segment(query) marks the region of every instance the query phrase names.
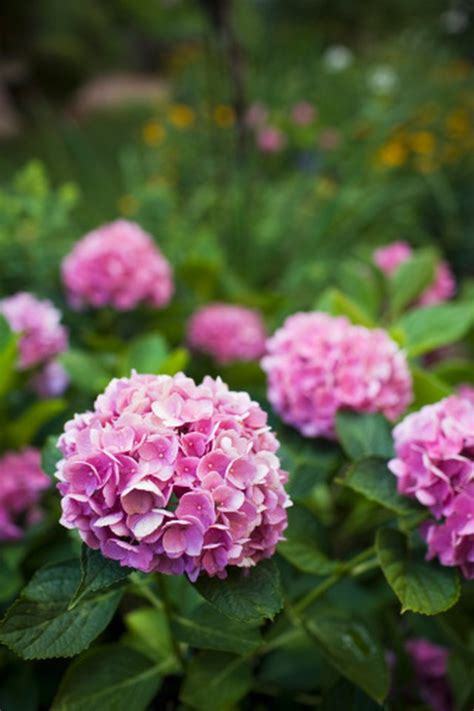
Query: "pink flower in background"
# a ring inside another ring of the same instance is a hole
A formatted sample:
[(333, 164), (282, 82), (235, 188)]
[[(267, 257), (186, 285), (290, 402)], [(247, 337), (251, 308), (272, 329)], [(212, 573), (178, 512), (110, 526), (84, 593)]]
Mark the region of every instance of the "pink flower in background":
[(316, 109), (311, 103), (306, 101), (302, 101), (294, 105), (291, 111), (291, 117), (294, 123), (298, 125), (305, 126), (311, 124), (315, 119), (317, 115)]
[(0, 457), (0, 540), (3, 541), (20, 539), (25, 529), (42, 519), (42, 515), (39, 502), (42, 493), (50, 484), (49, 478), (41, 469), (41, 459), (39, 450), (29, 448), (19, 452), (9, 452)]
[(407, 416), (394, 430), (396, 458), (389, 462), (389, 468), (397, 478), (397, 485), (399, 493), (415, 498), (430, 510), (436, 518), (443, 520), (440, 524), (432, 520), (423, 525), (422, 533), (428, 543), (428, 558), (438, 557), (441, 563), (448, 566), (460, 566), (465, 577), (474, 578), (474, 405), (468, 398), (458, 395), (454, 395), (433, 405), (429, 405)]
[(449, 711), (453, 708), (452, 697), (448, 681), (448, 661), (449, 653), (447, 649), (424, 639), (415, 638), (407, 641), (405, 647), (407, 652), (413, 663), (417, 692), (421, 700), (435, 711)]
[(318, 312), (292, 314), (267, 342), (267, 355), (261, 360), (268, 377), (268, 398), (284, 421), (294, 426), (305, 436), (320, 436), (335, 438), (334, 424), (337, 411), (344, 408), (362, 412), (380, 412), (390, 419), (395, 419), (405, 411), (412, 398), (412, 382), (405, 355), (383, 330), (371, 330), (351, 324), (345, 317), (334, 317)]
[(44, 399), (58, 397), (62, 395), (69, 385), (70, 379), (68, 374), (60, 362), (56, 360), (52, 360), (43, 367), (39, 372), (35, 374), (32, 380), (33, 388), (39, 397)]
[(323, 150), (329, 151), (337, 149), (340, 145), (342, 141), (341, 133), (337, 129), (333, 128), (322, 129), (318, 138), (319, 147)]
[(259, 102), (253, 102), (249, 107), (246, 113), (245, 118), (245, 122), (249, 127), (254, 129), (262, 126), (265, 124), (268, 117), (268, 110), (264, 104)]
[(188, 326), (188, 341), (191, 347), (195, 350), (204, 352), (210, 355), (218, 362), (222, 364), (240, 360), (242, 361), (258, 359), (262, 356), (265, 350), (266, 331), (261, 317), (258, 311), (240, 306), (221, 303), (204, 306), (192, 316)]
[[(445, 261), (441, 261), (437, 266), (432, 284), (427, 287), (417, 301), (417, 305), (422, 306), (430, 306), (450, 299), (454, 295), (456, 287), (455, 279), (448, 265)], [(374, 251), (374, 263), (388, 276), (393, 275), (402, 264), (410, 259), (413, 254), (413, 251), (409, 244), (403, 241), (397, 241)]]
[(151, 238), (138, 224), (124, 220), (117, 220), (85, 235), (75, 246), (70, 254), (62, 262), (62, 277), (71, 305), (77, 309), (87, 305), (97, 308), (105, 306), (111, 306), (121, 311), (131, 310), (141, 303), (160, 308), (164, 307), (170, 300), (174, 290), (171, 267)]
[(270, 127), (263, 128), (258, 132), (256, 140), (257, 146), (259, 150), (265, 153), (277, 153), (284, 149), (287, 142), (286, 135), (278, 128), (268, 126)]
[(458, 387), (457, 392), (459, 396), (468, 400), (474, 405), (474, 386), (466, 384), (463, 384)]
[(202, 572), (225, 578), (227, 566), (249, 567), (272, 555), (287, 524), (286, 508), (291, 504), (283, 486), (287, 478), (276, 455), (279, 444), (268, 426), (266, 413), (244, 392), (231, 392), (221, 380), (208, 377), (199, 385), (182, 374), (173, 376), (135, 375), (112, 382), (97, 399), (93, 411), (78, 415), (66, 425), (58, 445), (64, 457), (57, 466), (58, 488), (62, 496), (62, 524), (68, 528), (76, 528), (86, 544), (125, 566), (171, 574), (186, 573), (192, 581)]
[(67, 332), (60, 322), (62, 313), (48, 300), (40, 300), (30, 293), (20, 292), (0, 301), (0, 312), (5, 317), (13, 331), (20, 334), (19, 345), (19, 368), (24, 370), (46, 362), (53, 357), (67, 349)]

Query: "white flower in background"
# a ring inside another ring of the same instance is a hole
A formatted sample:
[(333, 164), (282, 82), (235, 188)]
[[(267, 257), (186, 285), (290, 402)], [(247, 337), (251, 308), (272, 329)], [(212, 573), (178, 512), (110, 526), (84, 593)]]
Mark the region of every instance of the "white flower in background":
[(368, 76), (368, 84), (370, 89), (375, 93), (381, 95), (388, 95), (393, 91), (398, 83), (398, 76), (394, 69), (389, 65), (378, 65), (371, 70)]
[(341, 45), (332, 45), (323, 53), (323, 62), (327, 70), (334, 73), (342, 71), (348, 68), (353, 62), (353, 53), (348, 47)]
[(458, 34), (466, 30), (469, 24), (469, 18), (468, 14), (460, 9), (452, 8), (441, 14), (440, 18), (444, 29), (448, 34)]

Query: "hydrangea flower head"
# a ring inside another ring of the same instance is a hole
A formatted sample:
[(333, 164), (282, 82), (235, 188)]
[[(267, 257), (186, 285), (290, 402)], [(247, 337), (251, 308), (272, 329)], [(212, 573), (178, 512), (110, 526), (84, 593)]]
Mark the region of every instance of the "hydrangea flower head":
[(0, 458), (0, 541), (8, 541), (20, 539), (23, 535), (23, 530), (39, 521), (42, 516), (39, 503), (42, 492), (49, 487), (50, 481), (47, 475), (42, 471), (40, 452), (33, 448), (28, 448), (20, 452), (8, 452)]
[(77, 416), (67, 424), (58, 444), (63, 456), (57, 471), (63, 511), (61, 522), (68, 528), (76, 528), (86, 544), (126, 566), (171, 574), (186, 574), (194, 581), (202, 571), (211, 576), (225, 577), (227, 566), (249, 567), (272, 555), (287, 524), (286, 508), (291, 504), (283, 486), (287, 477), (276, 454), (279, 444), (267, 425), (267, 416), (246, 392), (233, 392), (219, 379), (206, 378), (198, 385), (185, 375), (161, 376), (132, 374), (130, 378), (111, 381), (104, 393), (97, 398), (93, 411)]
[(412, 661), (415, 674), (415, 679), (418, 693), (422, 701), (435, 711), (452, 711), (452, 696), (448, 681), (448, 661), (449, 653), (447, 649), (428, 640), (420, 638), (414, 638), (407, 641), (405, 645), (406, 651)]
[(286, 147), (287, 141), (286, 135), (277, 127), (268, 126), (262, 128), (257, 134), (256, 143), (259, 150), (264, 153), (278, 153)]
[(61, 312), (48, 300), (40, 300), (30, 293), (26, 292), (19, 292), (0, 301), (0, 312), (5, 317), (13, 331), (20, 334), (19, 345), (19, 368), (23, 370), (45, 363), (58, 354), (67, 349), (67, 331), (61, 324)]
[(405, 355), (383, 330), (372, 330), (351, 324), (345, 317), (334, 317), (322, 312), (294, 313), (267, 342), (267, 354), (261, 363), (268, 376), (268, 398), (285, 422), (294, 426), (305, 436), (319, 436), (334, 438), (335, 417), (338, 410), (346, 408), (362, 412), (380, 412), (392, 420), (402, 414), (412, 399), (411, 378)]
[[(443, 302), (452, 298), (455, 292), (456, 286), (454, 277), (449, 266), (445, 261), (440, 261), (436, 267), (433, 281), (420, 296), (416, 302), (418, 306), (428, 306)], [(394, 274), (402, 264), (410, 259), (413, 254), (413, 251), (409, 244), (403, 241), (397, 241), (374, 251), (374, 261), (381, 271), (390, 276)]]
[(67, 372), (61, 363), (57, 360), (50, 360), (39, 372), (35, 374), (32, 380), (32, 386), (37, 395), (42, 399), (53, 398), (61, 396), (67, 388), (70, 382), (70, 378)]
[(258, 359), (262, 356), (265, 350), (266, 332), (262, 319), (258, 311), (240, 306), (221, 303), (215, 303), (204, 307), (196, 312), (190, 320), (188, 328), (188, 343), (195, 350), (204, 352), (210, 355), (218, 362), (223, 364), (235, 361), (242, 361)]
[(174, 290), (171, 267), (151, 238), (138, 224), (121, 219), (98, 228), (84, 236), (62, 262), (62, 278), (71, 304), (75, 309), (88, 305), (96, 308), (110, 306), (121, 311), (131, 310), (141, 303), (160, 308), (169, 302)]
[(432, 519), (423, 525), (422, 532), (428, 544), (428, 558), (438, 557), (441, 563), (448, 566), (460, 566), (465, 577), (474, 579), (474, 404), (463, 395), (454, 395), (435, 404), (426, 406), (419, 411), (408, 415), (394, 430), (396, 458), (389, 463), (389, 468), (397, 478), (398, 492), (416, 499), (430, 510), (440, 523)]

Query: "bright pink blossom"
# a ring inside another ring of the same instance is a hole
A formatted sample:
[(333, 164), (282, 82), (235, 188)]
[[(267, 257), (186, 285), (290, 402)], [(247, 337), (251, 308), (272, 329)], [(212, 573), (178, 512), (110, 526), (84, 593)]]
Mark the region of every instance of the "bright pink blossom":
[(0, 313), (4, 315), (12, 330), (20, 334), (19, 345), (19, 369), (27, 369), (45, 363), (59, 353), (67, 349), (67, 332), (60, 322), (62, 313), (48, 300), (40, 300), (28, 292), (20, 292), (0, 301)]
[(19, 452), (8, 452), (0, 458), (0, 541), (21, 539), (24, 529), (39, 521), (42, 517), (39, 501), (43, 491), (48, 488), (50, 481), (47, 475), (42, 471), (40, 452), (32, 447)]
[(70, 254), (62, 262), (62, 277), (72, 307), (79, 308), (88, 305), (96, 308), (110, 306), (121, 311), (131, 310), (141, 303), (160, 308), (168, 303), (174, 291), (172, 272), (170, 265), (152, 239), (138, 224), (124, 220), (116, 220), (85, 235), (75, 246)]
[[(428, 306), (443, 302), (450, 299), (454, 295), (456, 287), (455, 279), (448, 265), (445, 261), (440, 261), (436, 268), (433, 281), (425, 290), (417, 300), (417, 306)], [(409, 244), (403, 241), (397, 241), (378, 249), (374, 253), (374, 262), (386, 275), (390, 276), (394, 274), (402, 264), (410, 259), (413, 254), (413, 251)]]
[(316, 117), (317, 113), (315, 107), (309, 102), (305, 101), (301, 101), (294, 105), (291, 111), (291, 117), (294, 123), (298, 125), (304, 126), (308, 125), (312, 123)]
[(335, 437), (334, 424), (337, 411), (344, 408), (362, 412), (380, 412), (390, 419), (395, 419), (405, 411), (412, 398), (411, 378), (405, 355), (382, 329), (372, 330), (351, 324), (345, 317), (335, 317), (318, 312), (292, 314), (267, 343), (267, 354), (261, 362), (268, 376), (268, 398), (284, 421), (294, 426), (305, 436), (322, 436), (331, 438)]
[(277, 153), (281, 151), (285, 148), (287, 141), (286, 135), (279, 129), (275, 127), (268, 126), (261, 129), (258, 133), (256, 139), (257, 146), (260, 151), (264, 153)]
[(436, 523), (433, 519), (423, 525), (422, 532), (428, 544), (428, 558), (437, 556), (443, 565), (460, 566), (466, 578), (474, 578), (474, 404), (464, 396), (454, 395), (435, 404), (426, 406), (419, 411), (408, 415), (394, 430), (396, 458), (389, 463), (389, 467), (398, 479), (398, 491), (402, 494), (415, 498), (432, 512), (442, 522)]
[(266, 413), (244, 392), (231, 392), (221, 380), (208, 377), (199, 385), (181, 373), (173, 377), (134, 374), (129, 378), (113, 380), (96, 401), (94, 411), (79, 415), (67, 423), (58, 445), (64, 456), (58, 465), (59, 490), (62, 496), (62, 524), (68, 528), (76, 528), (86, 544), (125, 565), (145, 571), (158, 571), (169, 574), (186, 574), (194, 581), (201, 572), (225, 578), (227, 566), (249, 567), (273, 554), (287, 524), (286, 508), (291, 504), (283, 486), (287, 478), (276, 455), (279, 444), (268, 426)]
[(240, 306), (222, 303), (215, 303), (203, 307), (192, 316), (188, 325), (187, 339), (191, 348), (209, 354), (219, 363), (223, 364), (235, 361), (244, 361), (258, 359), (263, 355), (265, 348), (266, 333), (263, 321), (258, 311)]
[(415, 638), (407, 641), (405, 647), (408, 654), (412, 661), (414, 669), (416, 686), (419, 697), (425, 703), (434, 711), (449, 711), (453, 708), (451, 692), (448, 681), (448, 661), (449, 653), (447, 649), (424, 639)]

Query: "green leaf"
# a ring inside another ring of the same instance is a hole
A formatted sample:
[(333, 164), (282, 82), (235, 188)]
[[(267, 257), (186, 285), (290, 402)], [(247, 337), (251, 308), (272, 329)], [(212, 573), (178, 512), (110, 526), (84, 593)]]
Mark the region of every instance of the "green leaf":
[(462, 384), (474, 384), (474, 363), (470, 360), (459, 358), (453, 358), (440, 361), (431, 368), (431, 372), (440, 379), (449, 385), (456, 386)]
[(334, 572), (339, 566), (339, 562), (330, 560), (321, 550), (318, 544), (318, 539), (321, 535), (321, 527), (312, 515), (302, 507), (294, 506), (289, 511), (289, 524), (285, 534), (285, 540), (278, 545), (278, 552), (295, 567), (303, 572), (323, 576)]
[(336, 419), (336, 431), (340, 442), (346, 454), (352, 459), (357, 459), (364, 456), (379, 456), (387, 459), (394, 455), (391, 427), (385, 418), (380, 413), (358, 413), (346, 410), (337, 412)]
[(384, 574), (389, 584), (402, 604), (402, 613), (408, 610), (425, 615), (435, 615), (447, 610), (457, 602), (460, 594), (460, 586), (457, 571), (452, 568), (443, 567), (436, 562), (428, 562), (417, 557), (412, 557), (408, 549), (407, 537), (402, 533), (394, 529), (384, 528), (377, 531), (376, 542), (378, 558)]
[(381, 704), (389, 689), (389, 675), (382, 646), (362, 621), (357, 620), (353, 613), (341, 610), (318, 606), (316, 610), (309, 614), (305, 620), (305, 626), (309, 634), (317, 643), (325, 657), (336, 667), (340, 673), (365, 691), (372, 698)]
[(417, 367), (412, 367), (414, 401), (412, 407), (418, 409), (427, 404), (434, 403), (452, 394), (452, 389), (437, 376), (427, 371)]
[(109, 711), (144, 711), (159, 689), (162, 678), (160, 667), (145, 656), (133, 649), (121, 644), (116, 644), (92, 649), (71, 664), (63, 678), (50, 711), (90, 711), (94, 709), (103, 709)]
[(375, 502), (400, 515), (408, 515), (420, 511), (420, 507), (413, 501), (398, 494), (396, 484), (396, 478), (389, 470), (385, 461), (378, 458), (366, 458), (353, 463), (347, 470), (346, 475), (341, 481), (344, 485), (361, 494), (369, 500)]
[(196, 581), (195, 586), (200, 594), (223, 614), (229, 617), (245, 622), (256, 622), (266, 618), (273, 618), (282, 608), (283, 602), (278, 569), (272, 560), (261, 561), (256, 567), (246, 570), (239, 569), (230, 571), (228, 577), (224, 580), (202, 576)]
[(191, 662), (180, 693), (180, 699), (193, 708), (206, 711), (222, 711), (233, 706), (250, 690), (252, 683), (252, 677), (249, 663), (240, 657), (220, 652), (202, 652), (194, 657)]
[(54, 480), (56, 471), (56, 466), (63, 456), (57, 446), (59, 435), (49, 435), (41, 451), (41, 466), (44, 472)]
[(249, 625), (226, 618), (208, 603), (204, 603), (188, 617), (174, 614), (172, 626), (177, 639), (199, 649), (215, 650), (245, 654), (256, 649), (261, 642), (261, 638), (258, 628), (254, 625)]
[(49, 421), (65, 410), (67, 405), (64, 399), (46, 399), (35, 403), (28, 408), (22, 415), (10, 424), (7, 428), (8, 433), (7, 437), (13, 447), (19, 448), (31, 442), (42, 427)]
[(125, 356), (122, 370), (124, 375), (129, 376), (132, 369), (144, 374), (155, 374), (161, 372), (161, 366), (168, 355), (168, 346), (165, 339), (160, 334), (150, 333), (140, 336), (132, 341)]
[(119, 562), (111, 559), (105, 558), (99, 550), (94, 550), (84, 544), (83, 543), (81, 553), (81, 580), (70, 602), (70, 609), (76, 606), (81, 599), (85, 596), (98, 591), (102, 591), (120, 582), (124, 582), (133, 571), (131, 568), (121, 566)]
[(15, 375), (15, 370), (17, 355), (18, 334), (12, 332), (6, 319), (1, 313), (0, 315), (0, 396), (3, 396), (9, 390), (13, 383)]
[(376, 325), (372, 318), (354, 301), (338, 289), (331, 288), (324, 292), (316, 304), (316, 308), (323, 310), (334, 316), (346, 316), (352, 323), (362, 325), (369, 328), (373, 328)]
[(0, 640), (24, 659), (41, 659), (73, 656), (83, 650), (103, 631), (110, 621), (120, 600), (121, 591), (114, 590), (85, 597), (73, 610), (69, 610), (69, 602), (79, 586), (81, 574), (78, 560), (70, 560), (65, 562), (44, 567), (35, 574), (16, 602), (10, 607), (0, 626)]
[(381, 707), (365, 694), (361, 689), (344, 679), (340, 678), (338, 682), (325, 693), (324, 693), (321, 705), (318, 707), (318, 711), (333, 711), (338, 708), (344, 711), (380, 711)]
[(160, 374), (164, 374), (173, 375), (186, 369), (190, 359), (189, 351), (185, 348), (179, 347), (170, 352), (168, 356), (162, 362), (159, 370)]
[(160, 609), (148, 607), (144, 607), (132, 611), (127, 614), (124, 620), (128, 631), (126, 637), (126, 641), (132, 646), (153, 659), (162, 662), (166, 660), (175, 664), (174, 653), (172, 646), (169, 624), (164, 608)]
[(90, 354), (79, 350), (71, 350), (58, 357), (69, 375), (73, 384), (83, 392), (95, 395), (104, 389), (107, 385), (111, 378), (110, 374), (99, 362), (97, 358)]
[(418, 356), (459, 340), (468, 332), (471, 327), (474, 316), (474, 310), (471, 304), (443, 304), (414, 310), (404, 315), (394, 327), (404, 333), (404, 346), (411, 357)]
[(429, 285), (433, 280), (436, 265), (438, 258), (436, 254), (427, 248), (426, 250), (420, 250), (400, 266), (389, 280), (389, 295), (392, 314), (395, 316), (402, 312), (405, 307), (414, 302)]

